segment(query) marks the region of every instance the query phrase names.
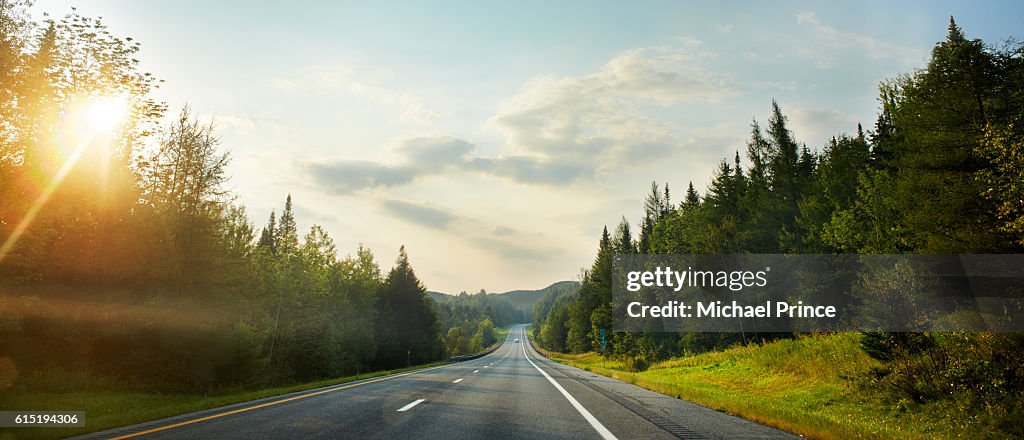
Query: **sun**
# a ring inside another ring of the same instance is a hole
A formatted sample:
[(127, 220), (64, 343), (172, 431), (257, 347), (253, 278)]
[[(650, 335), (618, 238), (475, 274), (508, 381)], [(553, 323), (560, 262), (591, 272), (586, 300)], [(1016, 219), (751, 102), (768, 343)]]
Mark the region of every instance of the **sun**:
[(123, 96), (107, 96), (96, 98), (90, 101), (84, 110), (86, 122), (91, 132), (98, 133), (106, 133), (113, 130), (125, 121), (129, 107), (127, 98)]

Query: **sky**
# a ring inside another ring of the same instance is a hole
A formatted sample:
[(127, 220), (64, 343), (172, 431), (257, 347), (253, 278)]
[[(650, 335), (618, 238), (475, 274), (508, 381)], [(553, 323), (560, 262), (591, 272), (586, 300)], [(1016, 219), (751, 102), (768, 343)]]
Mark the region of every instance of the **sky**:
[(681, 196), (688, 182), (703, 190), (717, 162), (744, 149), (753, 119), (766, 124), (773, 98), (778, 101), (798, 141), (819, 150), (832, 135), (874, 125), (879, 81), (925, 66), (930, 49), (945, 37), (950, 14), (969, 36), (997, 44), (1009, 37), (1024, 38), (1024, 2), (645, 2), (292, 2), (222, 1), (38, 0), (33, 11), (62, 17), (74, 5), (83, 16), (102, 16), (112, 33), (140, 41), (142, 68), (167, 81), (155, 94), (175, 111), (186, 103), (205, 120), (214, 119), (222, 144), (232, 154), (229, 185), (259, 228), (291, 193), (300, 230), (322, 224), (336, 241), (340, 257), (353, 253), (360, 243), (372, 249), (386, 272), (404, 244), (413, 267), (428, 289), (449, 293), (541, 288), (560, 280), (574, 279), (593, 262), (602, 226), (613, 229), (625, 215), (636, 229), (650, 182), (668, 183), (675, 196)]

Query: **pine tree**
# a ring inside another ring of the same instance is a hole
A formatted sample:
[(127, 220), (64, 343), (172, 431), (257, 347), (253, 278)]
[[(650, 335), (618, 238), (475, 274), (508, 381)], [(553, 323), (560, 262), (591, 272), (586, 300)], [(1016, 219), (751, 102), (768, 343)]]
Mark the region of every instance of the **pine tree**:
[(998, 215), (981, 194), (986, 190), (977, 174), (988, 165), (977, 148), (984, 136), (986, 124), (1007, 122), (1012, 116), (1011, 93), (997, 93), (1011, 76), (1001, 68), (995, 55), (986, 49), (981, 41), (969, 39), (951, 17), (946, 40), (935, 45), (927, 68), (883, 84), (881, 88), (883, 107), (872, 142), (873, 169), (867, 176), (854, 210), (839, 212), (833, 229), (838, 242), (845, 248), (863, 248), (941, 253), (1009, 252), (1007, 236), (996, 227)]
[(292, 206), (292, 196), (288, 194), (283, 212), (280, 219), (275, 240), (278, 249), (281, 254), (290, 254), (296, 251), (298, 247), (298, 232)]
[[(594, 311), (611, 300), (611, 266), (614, 255), (617, 251), (608, 230), (604, 227), (600, 238), (598, 252), (592, 267), (583, 273), (578, 299), (569, 305), (565, 348), (576, 353), (592, 350), (594, 337)], [(606, 318), (610, 319), (610, 315), (602, 315), (597, 317), (599, 321)]]
[(705, 204), (709, 209), (709, 213), (716, 218), (722, 218), (728, 216), (736, 216), (737, 210), (738, 195), (736, 192), (736, 174), (731, 166), (723, 159), (719, 164), (704, 198)]
[(738, 150), (734, 157), (733, 177), (731, 182), (732, 184), (732, 193), (733, 202), (736, 206), (737, 210), (737, 217), (742, 217), (743, 214), (739, 208), (748, 186), (748, 180), (743, 171), (741, 160)]
[(799, 202), (801, 198), (802, 176), (800, 165), (800, 148), (787, 126), (787, 118), (782, 112), (777, 102), (772, 100), (772, 114), (769, 119), (768, 140), (770, 151), (768, 164), (770, 173), (769, 178), (771, 189), (771, 205), (773, 218), (767, 224), (780, 228), (774, 231), (776, 243), (775, 250), (781, 249), (779, 241), (786, 235), (799, 244), (802, 240), (800, 230), (796, 220), (799, 210)]
[(277, 248), (276, 239), (278, 235), (278, 229), (276, 223), (276, 213), (272, 209), (267, 226), (262, 229), (259, 241), (257, 242), (258, 247), (266, 249), (272, 254), (276, 254)]
[(699, 195), (693, 186), (692, 181), (688, 182), (688, 186), (684, 200), (681, 203), (681, 209), (686, 210), (695, 208), (700, 206), (701, 201)]
[(751, 125), (751, 134), (747, 144), (747, 158), (750, 164), (750, 168), (747, 174), (747, 187), (741, 202), (741, 217), (745, 220), (742, 226), (744, 233), (742, 248), (747, 251), (758, 253), (774, 252), (777, 248), (776, 240), (781, 229), (778, 217), (775, 212), (777, 207), (773, 198), (770, 167), (772, 147), (755, 119)]
[(443, 354), (444, 348), (441, 342), (440, 328), (432, 301), (426, 293), (426, 289), (413, 271), (404, 246), (401, 246), (394, 266), (389, 273), (379, 294), (378, 311), (378, 334), (380, 338), (378, 365), (384, 368), (413, 365), (437, 360)]
[(669, 184), (666, 182), (664, 186), (664, 195), (662, 199), (662, 208), (660, 218), (663, 218), (670, 214), (673, 210), (673, 204), (672, 206)]
[(637, 249), (634, 245), (631, 233), (630, 225), (627, 219), (623, 216), (616, 230), (613, 249), (615, 253), (622, 254), (632, 254), (637, 252)]
[(699, 240), (702, 246), (694, 251), (697, 253), (736, 253), (739, 249), (739, 199), (736, 186), (740, 173), (736, 173), (726, 160), (722, 160), (709, 186), (700, 211), (704, 230)]
[[(654, 227), (666, 212), (666, 201), (659, 190), (658, 183), (652, 181), (649, 193), (645, 201), (644, 211), (644, 215), (641, 221), (641, 229), (637, 245), (637, 250), (641, 253), (648, 253), (650, 249), (650, 237)], [(665, 196), (669, 195), (666, 184)]]

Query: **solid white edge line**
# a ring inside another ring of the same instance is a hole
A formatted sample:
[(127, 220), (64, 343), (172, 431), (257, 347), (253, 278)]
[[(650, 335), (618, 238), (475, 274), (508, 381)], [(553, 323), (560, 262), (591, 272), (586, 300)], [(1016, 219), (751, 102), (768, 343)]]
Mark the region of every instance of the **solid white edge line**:
[(397, 410), (396, 412), (403, 412), (408, 411), (408, 410), (425, 401), (425, 399), (418, 399)]
[[(525, 343), (523, 343), (523, 353), (526, 360), (546, 378), (572, 405), (591, 425), (599, 434), (604, 440), (617, 440), (617, 438), (586, 409), (549, 375), (532, 361), (529, 357), (525, 349)], [(525, 331), (523, 331), (522, 336), (525, 340)]]

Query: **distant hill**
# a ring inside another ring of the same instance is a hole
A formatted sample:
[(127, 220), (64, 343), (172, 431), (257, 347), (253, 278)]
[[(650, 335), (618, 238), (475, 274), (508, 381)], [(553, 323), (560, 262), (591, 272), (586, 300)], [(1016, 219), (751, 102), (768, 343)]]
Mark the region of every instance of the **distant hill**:
[[(516, 290), (498, 293), (489, 293), (487, 294), (500, 296), (507, 300), (518, 309), (528, 313), (532, 313), (534, 304), (540, 300), (544, 295), (550, 291), (556, 290), (575, 289), (579, 287), (579, 282), (573, 281), (560, 281), (538, 290)], [(444, 293), (433, 291), (428, 291), (427, 293), (435, 302), (451, 296)]]
[(517, 308), (528, 312), (532, 312), (534, 304), (540, 300), (548, 291), (556, 290), (575, 289), (579, 287), (579, 283), (575, 281), (560, 281), (539, 290), (515, 290), (496, 294), (502, 296), (509, 300)]

